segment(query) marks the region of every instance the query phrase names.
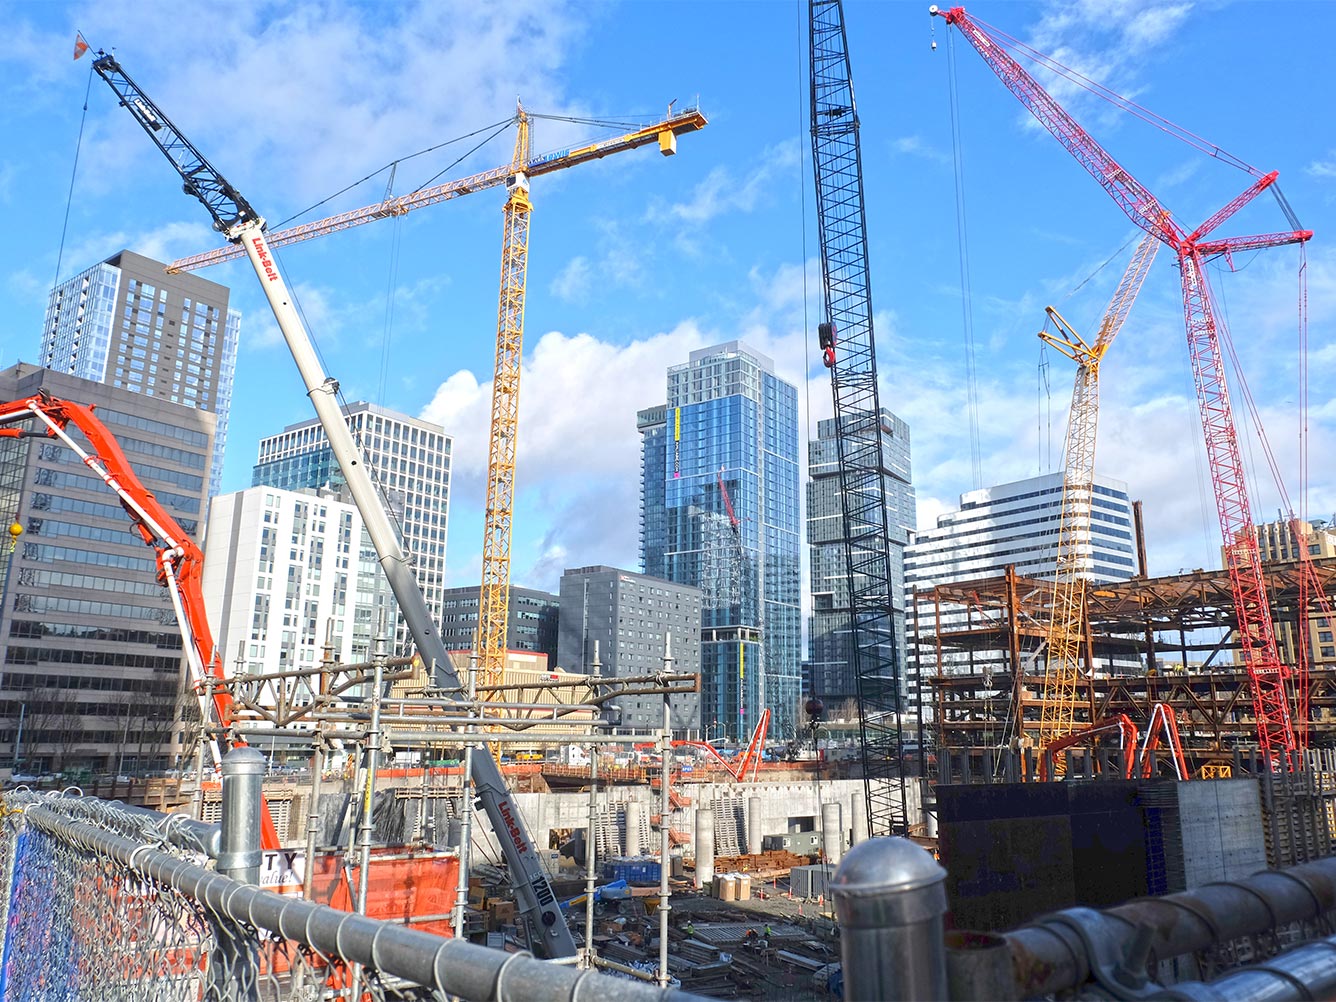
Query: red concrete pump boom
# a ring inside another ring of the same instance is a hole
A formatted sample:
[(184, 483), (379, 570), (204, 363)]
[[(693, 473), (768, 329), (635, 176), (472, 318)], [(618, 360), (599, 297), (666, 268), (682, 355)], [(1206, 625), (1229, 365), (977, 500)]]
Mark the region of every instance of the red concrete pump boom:
[[(186, 656), (191, 668), (193, 687), (200, 701), (201, 719), (206, 724), (212, 719), (223, 732), (230, 726), (233, 700), (223, 687), (212, 687), (212, 701), (207, 694), (206, 677), (223, 680), (223, 669), (205, 612), (201, 587), (203, 552), (136, 476), (126, 455), (107, 426), (94, 413), (94, 407), (60, 399), (42, 391), (28, 398), (0, 403), (0, 437), (49, 437), (61, 440), (117, 494), (137, 533), (157, 554), (157, 579), (168, 591), (181, 629)], [(279, 849), (276, 830), (266, 804), (262, 820), (262, 844), (265, 849)], [(72, 424), (84, 435), (92, 449), (91, 453), (70, 435), (66, 428)], [(20, 428), (19, 423), (36, 418), (46, 429)], [(223, 749), (212, 745), (216, 765)]]

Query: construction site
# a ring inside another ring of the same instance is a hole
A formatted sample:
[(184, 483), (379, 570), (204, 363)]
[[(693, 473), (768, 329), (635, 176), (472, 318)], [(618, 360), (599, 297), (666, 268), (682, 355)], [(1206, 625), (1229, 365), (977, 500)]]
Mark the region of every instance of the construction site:
[[(720, 649), (717, 672), (679, 670), (669, 630), (652, 672), (603, 674), (598, 644), (578, 671), (518, 662), (507, 643), (531, 179), (647, 146), (666, 156), (709, 123), (694, 105), (609, 139), (535, 156), (529, 111), (516, 105), (514, 158), (500, 167), (312, 223), (274, 230), (107, 51), (94, 52), (93, 71), (167, 160), (228, 245), (173, 262), (176, 275), (244, 256), (260, 284), (297, 369), (398, 617), (376, 622), (366, 661), (341, 659), (328, 624), (323, 658), (256, 671), (240, 643), (221, 644), (201, 586), (205, 554), (117, 441), (126, 419), (55, 394), (36, 371), (14, 377), (26, 395), (0, 405), (0, 503), (12, 504), (11, 551), (43, 530), (24, 494), (57, 482), (25, 448), (68, 450), (111, 491), (153, 560), (188, 665), (192, 743), (169, 777), (95, 776), (76, 791), (54, 777), (11, 782), (2, 814), (4, 998), (89, 997), (98, 978), (113, 978), (116, 998), (357, 1000), (398, 998), (814, 1000), (1064, 998), (1300, 999), (1336, 997), (1336, 655), (1331, 649), (1336, 535), (1288, 508), (1266, 525), (1257, 519), (1225, 371), (1232, 349), (1207, 262), (1310, 240), (1270, 174), (1248, 167), (1247, 188), (1197, 226), (1183, 225), (1017, 61), (1037, 57), (959, 7), (930, 10), (935, 29), (959, 38), (1124, 213), (1138, 240), (1096, 333), (1084, 338), (1051, 306), (1041, 340), (1076, 364), (1059, 493), (1032, 573), (953, 574), (903, 595), (903, 558), (891, 545), (888, 437), (873, 327), (860, 140), (842, 3), (807, 4), (811, 151), (823, 300), (810, 353), (830, 375), (841, 584), (821, 601), (848, 612), (839, 657), (856, 685), (855, 713), (837, 720), (811, 678), (797, 709), (766, 698), (764, 666), (778, 634), (736, 482), (711, 469), (694, 516), (700, 537), (701, 639)], [(272, 253), (275, 248), (399, 215), (489, 187), (505, 195), (477, 630), (471, 651), (450, 650), (395, 508), (373, 473)], [(1096, 570), (1099, 369), (1162, 247), (1175, 258), (1218, 532), (1219, 568), (1151, 576), (1140, 501), (1132, 505), (1135, 566), (1118, 579)], [(729, 742), (673, 725), (675, 706), (701, 694), (730, 703)], [(1277, 197), (1286, 228), (1259, 236), (1221, 237), (1214, 232), (1264, 192)], [(654, 723), (625, 727), (616, 707), (632, 698)], [(668, 407), (640, 420), (669, 429)]]

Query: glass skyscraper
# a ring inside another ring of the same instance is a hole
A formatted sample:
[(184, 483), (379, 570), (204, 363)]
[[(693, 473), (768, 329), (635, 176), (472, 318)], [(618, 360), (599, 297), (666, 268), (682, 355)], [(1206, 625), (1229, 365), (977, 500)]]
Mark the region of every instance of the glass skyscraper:
[(702, 590), (701, 637), (701, 726), (710, 738), (747, 739), (765, 707), (772, 711), (771, 734), (787, 736), (796, 733), (801, 687), (799, 459), (797, 388), (775, 375), (773, 361), (738, 340), (691, 353), (688, 362), (668, 369), (667, 403), (638, 412), (638, 427), (642, 435), (641, 559), (644, 572)]
[[(846, 552), (835, 418), (818, 421), (816, 439), (808, 444), (807, 526), (810, 555), (812, 606), (809, 635), (812, 691), (834, 712), (841, 701), (857, 698), (858, 692), (850, 646), (851, 616), (848, 561)], [(906, 661), (904, 549), (916, 524), (916, 504), (911, 478), (910, 427), (886, 408), (880, 410), (883, 464), (882, 481), (889, 534), (888, 556), (891, 575), (894, 629), (902, 680)]]
[[(413, 572), (439, 627), (444, 589), (452, 441), (442, 427), (364, 401), (344, 406), (345, 417), (367, 465), (386, 500), (388, 512), (400, 531), (400, 545), (413, 561)], [(304, 488), (347, 487), (319, 420), (313, 417), (260, 441), (258, 462), (253, 468), (252, 485), (297, 490)], [(406, 626), (400, 622), (396, 639), (401, 651), (409, 645)], [(362, 548), (370, 547), (369, 538), (364, 536)]]
[(126, 249), (55, 287), (50, 293), (41, 344), (41, 363), (45, 368), (213, 413), (218, 416), (209, 473), (209, 496), (215, 496), (220, 490), (242, 315), (229, 308), (230, 289), (192, 274), (167, 274), (163, 264)]

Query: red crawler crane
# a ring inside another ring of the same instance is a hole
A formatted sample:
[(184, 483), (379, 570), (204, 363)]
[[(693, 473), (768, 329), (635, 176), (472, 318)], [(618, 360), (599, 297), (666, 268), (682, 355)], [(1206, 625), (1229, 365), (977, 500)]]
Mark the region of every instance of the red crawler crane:
[(1189, 350), (1235, 606), (1241, 651), (1249, 674), (1260, 749), (1269, 760), (1297, 749), (1291, 709), (1286, 690), (1287, 668), (1280, 662), (1245, 480), (1243, 464), (1228, 394), (1218, 332), (1223, 329), (1204, 268), (1207, 258), (1307, 241), (1313, 232), (1301, 229), (1276, 191), (1293, 229), (1287, 232), (1209, 240), (1205, 237), (1277, 181), (1277, 171), (1265, 174), (1234, 161), (1254, 176), (1254, 183), (1190, 233), (1174, 222), (1153, 194), (1116, 161), (1005, 50), (1002, 44), (958, 6), (943, 11), (934, 6), (929, 11), (958, 29), (1012, 93), (1094, 178), (1135, 224), (1158, 237), (1175, 252), (1180, 272)]

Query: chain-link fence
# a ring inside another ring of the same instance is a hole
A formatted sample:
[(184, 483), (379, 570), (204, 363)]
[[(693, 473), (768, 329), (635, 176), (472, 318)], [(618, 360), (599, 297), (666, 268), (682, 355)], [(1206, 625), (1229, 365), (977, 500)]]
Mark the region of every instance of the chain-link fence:
[(7, 793), (0, 808), (0, 917), (0, 998), (17, 1002), (60, 1000), (141, 1000), (225, 1002), (461, 999), (508, 1002), (648, 1002), (652, 999), (688, 1002), (696, 996), (436, 936), (243, 884), (208, 868), (218, 847), (218, 828), (177, 815), (165, 815), (81, 796)]

